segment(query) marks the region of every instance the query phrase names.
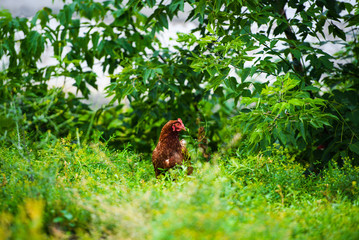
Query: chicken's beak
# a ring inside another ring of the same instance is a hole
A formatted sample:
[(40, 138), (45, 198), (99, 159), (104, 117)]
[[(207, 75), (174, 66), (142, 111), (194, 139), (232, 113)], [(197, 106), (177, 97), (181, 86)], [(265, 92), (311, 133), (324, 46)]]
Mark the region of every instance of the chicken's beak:
[(186, 126), (182, 126), (177, 130), (180, 131), (182, 130), (187, 131), (185, 127)]

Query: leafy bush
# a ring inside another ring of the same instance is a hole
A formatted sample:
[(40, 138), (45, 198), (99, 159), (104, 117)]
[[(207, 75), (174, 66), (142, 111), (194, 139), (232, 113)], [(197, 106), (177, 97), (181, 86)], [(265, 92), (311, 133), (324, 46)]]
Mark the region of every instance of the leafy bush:
[[(316, 171), (327, 165), (330, 159), (340, 162), (341, 157), (347, 156), (357, 158), (359, 153), (357, 147), (358, 135), (355, 129), (356, 121), (351, 120), (356, 113), (358, 90), (356, 83), (357, 75), (354, 70), (357, 65), (357, 29), (358, 23), (356, 14), (358, 6), (338, 1), (312, 1), (307, 5), (293, 1), (258, 1), (254, 4), (235, 1), (210, 3), (199, 1), (196, 8), (191, 13), (188, 19), (199, 19), (199, 27), (193, 31), (198, 35), (192, 33), (179, 35), (179, 40), (186, 49), (193, 49), (191, 67), (197, 72), (204, 73), (208, 89), (220, 89), (227, 100), (244, 105), (252, 103), (246, 111), (241, 113), (238, 107), (233, 112), (234, 117), (232, 123), (243, 136), (243, 144), (239, 147), (244, 152), (259, 150), (265, 151), (266, 147), (278, 143), (286, 147), (296, 148), (300, 160), (311, 164), (311, 171)], [(334, 42), (327, 39), (324, 33), (325, 29), (344, 46), (339, 55), (325, 53), (321, 47)], [(295, 10), (289, 18), (286, 8)], [(335, 22), (342, 20), (343, 27), (338, 27)], [(290, 78), (280, 77), (290, 72)], [(339, 63), (344, 59), (348, 60), (347, 64)], [(277, 89), (279, 94), (269, 94)], [(237, 76), (229, 74), (233, 69)], [(286, 100), (280, 96), (285, 92)], [(277, 80), (272, 87), (273, 77)], [(308, 41), (310, 36), (317, 39)], [(247, 144), (252, 145), (248, 150)], [(353, 38), (351, 31), (355, 32)], [(289, 90), (284, 88), (290, 86)]]
[[(75, 135), (82, 131), (89, 140), (94, 132), (101, 131), (104, 139), (113, 141), (113, 146), (123, 146), (130, 142), (140, 152), (150, 152), (163, 124), (170, 119), (181, 117), (191, 131), (191, 138), (199, 138), (196, 130), (205, 127), (209, 149), (215, 151), (228, 144), (239, 131), (255, 150), (278, 143), (301, 151), (300, 159), (313, 164), (318, 160), (323, 167), (333, 158), (338, 160), (342, 157), (358, 157), (358, 136), (356, 124), (358, 90), (356, 69), (358, 60), (357, 31), (358, 24), (357, 17), (358, 5), (339, 1), (310, 1), (305, 4), (294, 0), (244, 2), (236, 1), (218, 1), (214, 2), (182, 0), (156, 4), (156, 1), (110, 1), (100, 2), (75, 0), (68, 3), (57, 13), (48, 8), (41, 9), (32, 19), (13, 18), (7, 10), (0, 10), (0, 58), (4, 63), (0, 73), (1, 117), (1, 129), (8, 129), (6, 122), (23, 116), (22, 123), (25, 130), (34, 131), (34, 136), (39, 137), (44, 130), (50, 130), (57, 136)], [(48, 80), (56, 78), (72, 79), (77, 90), (87, 100), (91, 87), (96, 88), (98, 77), (94, 70), (94, 64), (100, 64), (105, 75), (112, 79), (107, 89), (108, 96), (112, 98), (111, 104), (94, 113), (74, 95), (63, 95), (56, 91), (47, 94)], [(179, 33), (177, 43), (170, 48), (164, 47), (156, 36), (169, 26), (169, 22), (183, 11), (187, 2), (189, 7), (188, 21), (198, 22), (198, 26), (188, 34)], [(273, 90), (279, 87), (270, 85), (273, 78), (289, 87), (296, 80), (295, 87), (281, 90), (287, 94), (284, 102), (275, 104), (278, 95), (269, 96), (265, 89)], [(241, 105), (255, 101), (264, 97), (269, 104), (258, 105), (261, 109), (250, 109), (247, 120), (241, 112)], [(39, 63), (46, 48), (50, 49), (56, 62), (50, 66), (40, 67)], [(343, 44), (343, 50), (337, 55), (324, 52), (321, 46), (338, 43)], [(240, 125), (245, 119), (251, 127), (247, 129), (226, 129), (231, 124)], [(50, 110), (43, 98), (60, 104), (59, 110)], [(259, 124), (264, 119), (253, 116), (258, 111), (273, 114)], [(146, 17), (141, 11), (147, 7), (154, 11)], [(17, 114), (9, 114), (8, 110), (14, 106)], [(326, 31), (335, 40), (327, 40)], [(290, 78), (278, 79), (290, 72)], [(306, 115), (296, 117), (298, 112), (304, 111)], [(346, 64), (342, 64), (337, 60), (348, 60)], [(322, 146), (323, 151), (317, 151), (316, 147)], [(266, 129), (267, 124), (277, 128)], [(336, 121), (326, 120), (327, 115)], [(104, 21), (107, 16), (113, 17), (108, 21)], [(117, 101), (117, 107), (110, 105)], [(286, 9), (294, 10), (289, 14)], [(289, 111), (290, 116), (283, 117)]]
[(261, 151), (270, 156), (273, 143), (279, 144), (290, 150), (294, 154), (298, 155), (297, 159), (305, 163), (314, 163), (319, 160), (313, 154), (323, 142), (321, 130), (332, 125), (338, 118), (334, 115), (326, 112), (328, 102), (321, 98), (311, 98), (309, 93), (305, 90), (319, 91), (314, 87), (305, 87), (300, 90), (300, 79), (288, 75), (278, 77), (271, 86), (267, 86), (259, 91), (258, 97), (242, 97), (241, 102), (243, 106), (242, 113), (233, 118), (236, 128), (244, 134), (245, 141), (242, 142), (240, 147), (242, 154), (248, 155), (252, 152)]

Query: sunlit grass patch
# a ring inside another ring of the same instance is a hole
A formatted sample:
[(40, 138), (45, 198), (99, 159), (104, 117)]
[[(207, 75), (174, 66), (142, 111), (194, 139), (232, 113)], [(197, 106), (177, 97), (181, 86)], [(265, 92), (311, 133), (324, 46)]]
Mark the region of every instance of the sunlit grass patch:
[(74, 237), (81, 239), (234, 239), (298, 239), (356, 239), (359, 231), (358, 168), (352, 168), (348, 158), (342, 168), (333, 165), (316, 177), (304, 177), (302, 166), (282, 156), (267, 158), (260, 155), (244, 158), (221, 155), (212, 163), (194, 162), (194, 174), (187, 176), (186, 169), (179, 168), (156, 180), (150, 157), (137, 154), (127, 149), (120, 151), (109, 150), (105, 145), (99, 143), (79, 146), (68, 139), (63, 139), (33, 152), (24, 159), (16, 148), (1, 148), (0, 213), (0, 234), (6, 239), (28, 239), (25, 237), (64, 239)]

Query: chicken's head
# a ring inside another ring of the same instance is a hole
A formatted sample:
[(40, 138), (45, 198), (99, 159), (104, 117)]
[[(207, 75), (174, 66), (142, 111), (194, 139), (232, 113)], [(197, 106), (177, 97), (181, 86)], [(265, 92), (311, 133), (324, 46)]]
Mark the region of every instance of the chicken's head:
[(173, 123), (172, 127), (173, 131), (177, 131), (178, 132), (182, 130), (186, 131), (186, 129), (181, 119), (179, 117), (178, 120), (174, 123)]

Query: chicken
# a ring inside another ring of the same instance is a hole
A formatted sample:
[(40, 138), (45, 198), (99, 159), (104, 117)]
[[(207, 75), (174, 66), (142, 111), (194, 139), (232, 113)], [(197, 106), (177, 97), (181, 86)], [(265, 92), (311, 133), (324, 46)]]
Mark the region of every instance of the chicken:
[(188, 175), (192, 173), (193, 169), (190, 165), (190, 158), (187, 150), (185, 144), (185, 140), (179, 141), (179, 132), (183, 130), (186, 131), (186, 129), (181, 119), (179, 118), (176, 120), (171, 120), (164, 125), (161, 131), (158, 143), (152, 154), (152, 161), (155, 172), (157, 178), (160, 174), (177, 165), (182, 165), (184, 162), (188, 164)]

